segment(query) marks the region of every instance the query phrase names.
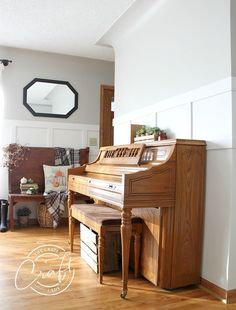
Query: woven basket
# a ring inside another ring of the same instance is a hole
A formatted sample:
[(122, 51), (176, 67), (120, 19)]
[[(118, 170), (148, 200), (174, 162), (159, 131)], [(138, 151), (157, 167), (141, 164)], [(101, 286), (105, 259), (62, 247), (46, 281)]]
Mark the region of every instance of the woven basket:
[(51, 228), (53, 227), (53, 221), (52, 217), (48, 211), (46, 205), (42, 203), (38, 206), (37, 211), (38, 220), (40, 227)]

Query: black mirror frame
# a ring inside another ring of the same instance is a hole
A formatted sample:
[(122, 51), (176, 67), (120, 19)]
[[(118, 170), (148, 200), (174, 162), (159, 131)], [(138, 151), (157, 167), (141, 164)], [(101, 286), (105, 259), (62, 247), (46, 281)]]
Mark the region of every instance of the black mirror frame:
[[(23, 104), (34, 116), (47, 117), (64, 118), (68, 118), (74, 111), (78, 109), (78, 92), (72, 87), (70, 83), (66, 81), (54, 80), (49, 79), (35, 78), (23, 88)], [(70, 89), (74, 94), (75, 95), (74, 106), (68, 113), (64, 115), (60, 114), (44, 113), (38, 113), (33, 110), (27, 102), (27, 91), (32, 85), (36, 83), (37, 82), (42, 82), (58, 84), (62, 84), (68, 86)]]

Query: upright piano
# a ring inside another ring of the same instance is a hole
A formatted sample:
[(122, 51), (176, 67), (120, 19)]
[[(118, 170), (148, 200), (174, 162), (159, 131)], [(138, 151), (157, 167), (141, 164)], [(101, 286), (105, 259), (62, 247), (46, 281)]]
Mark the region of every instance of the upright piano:
[(141, 257), (141, 274), (155, 284), (166, 289), (172, 289), (198, 283), (200, 282), (203, 230), (205, 171), (205, 158), (206, 142), (201, 140), (193, 140), (176, 139), (147, 143), (149, 144), (133, 144), (116, 146), (102, 147), (96, 161), (68, 171), (68, 208), (73, 203), (74, 191), (88, 196), (111, 207), (121, 211), (122, 276), (122, 290), (121, 297), (126, 297), (128, 286), (128, 271), (131, 230), (131, 214), (133, 213), (143, 218), (142, 252)]

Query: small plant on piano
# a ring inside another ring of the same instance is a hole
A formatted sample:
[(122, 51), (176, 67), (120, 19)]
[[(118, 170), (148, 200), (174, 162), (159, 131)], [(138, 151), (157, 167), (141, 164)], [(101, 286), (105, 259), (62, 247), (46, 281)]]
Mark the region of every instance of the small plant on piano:
[(142, 136), (146, 134), (146, 126), (144, 126), (140, 127), (140, 128), (136, 130), (136, 136), (138, 137)]
[(165, 132), (158, 127), (142, 126), (141, 128), (137, 129), (136, 133), (135, 142), (142, 142), (162, 140), (167, 139), (167, 136)]

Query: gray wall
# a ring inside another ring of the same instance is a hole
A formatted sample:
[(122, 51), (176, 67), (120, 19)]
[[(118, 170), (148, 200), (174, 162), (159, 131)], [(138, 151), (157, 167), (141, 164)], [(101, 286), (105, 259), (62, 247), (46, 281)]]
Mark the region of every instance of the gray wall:
[(236, 52), (236, 2), (235, 0), (231, 0), (231, 9), (230, 13), (231, 21), (231, 58), (232, 72), (232, 76), (236, 77), (236, 56), (235, 58)]
[[(44, 121), (91, 124), (99, 124), (100, 87), (101, 84), (113, 85), (114, 81), (114, 63), (110, 62), (85, 58), (49, 53), (3, 47), (0, 46), (0, 58), (12, 59), (13, 63), (6, 67), (2, 75), (5, 103), (4, 119)], [(42, 117), (34, 117), (23, 105), (23, 87), (36, 77), (51, 79), (69, 81), (79, 94), (79, 109), (71, 115), (68, 119), (48, 118)]]

